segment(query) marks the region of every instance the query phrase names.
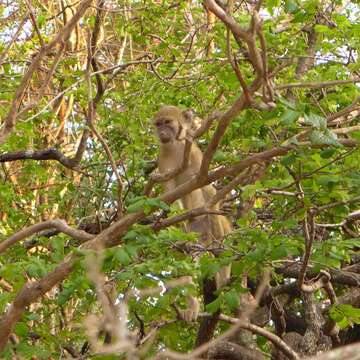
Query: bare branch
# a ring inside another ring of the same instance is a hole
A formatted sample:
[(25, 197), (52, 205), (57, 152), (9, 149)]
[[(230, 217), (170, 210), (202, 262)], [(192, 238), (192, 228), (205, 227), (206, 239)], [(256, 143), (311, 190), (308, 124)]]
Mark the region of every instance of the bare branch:
[[(360, 287), (360, 274), (355, 273), (341, 270), (329, 269), (328, 271), (331, 276), (332, 282), (340, 285), (344, 285), (356, 287)], [(301, 263), (287, 262), (283, 266), (276, 269), (277, 272), (282, 274), (287, 277), (298, 278), (301, 268)], [(311, 269), (310, 265), (307, 269), (306, 274), (311, 277), (316, 277), (317, 273)]]
[(37, 93), (35, 98), (31, 103), (27, 105), (19, 112), (18, 116), (26, 112), (35, 106), (36, 106), (39, 101), (44, 95), (50, 82), (53, 75), (60, 61), (65, 49), (65, 42), (61, 42), (60, 45), (59, 49), (57, 51), (55, 58), (51, 67), (47, 74), (47, 75), (41, 87)]
[(0, 154), (0, 163), (7, 162), (22, 160), (55, 160), (59, 162), (64, 166), (71, 169), (75, 169), (81, 160), (81, 159), (86, 148), (86, 144), (89, 132), (87, 129), (85, 129), (82, 136), (76, 153), (73, 158), (68, 158), (56, 148), (52, 148), (43, 150), (27, 150)]
[[(303, 230), (305, 241), (305, 252), (303, 256), (302, 265), (300, 273), (298, 279), (298, 283), (299, 289), (305, 291), (303, 287), (307, 285), (304, 285), (306, 271), (309, 261), (310, 257), (315, 234), (315, 225), (314, 214), (310, 211), (306, 211), (306, 212), (303, 222)], [(287, 168), (288, 171), (293, 178), (296, 186), (298, 190), (298, 198), (301, 203), (302, 207), (306, 210), (305, 195), (301, 183), (301, 173), (298, 177), (290, 168)]]
[(204, 215), (224, 215), (224, 212), (218, 211), (208, 210), (208, 208), (202, 207), (198, 208), (196, 208), (188, 211), (182, 214), (166, 219), (159, 221), (152, 225), (153, 229), (157, 231), (159, 230), (178, 223)]
[[(110, 82), (115, 78), (117, 74), (124, 70), (133, 65), (144, 64), (152, 63), (158, 60), (136, 60), (123, 64), (117, 65), (90, 73), (90, 76), (97, 76), (97, 74), (101, 74), (114, 73), (108, 80), (104, 86), (104, 90)], [(30, 121), (36, 118), (48, 109), (54, 102), (60, 98), (69, 91), (75, 88), (75, 87), (83, 82), (83, 78), (81, 78), (65, 89), (57, 94), (54, 98), (49, 101), (40, 111), (33, 115), (25, 119), (24, 121)], [(98, 96), (96, 96), (94, 100), (95, 105), (98, 101)], [(144, 55), (139, 58), (145, 57)]]
[(318, 279), (312, 281), (306, 284), (302, 284), (304, 285), (300, 288), (305, 292), (310, 293), (312, 293), (320, 289), (325, 287), (325, 283), (326, 284), (330, 281), (331, 277), (329, 273), (324, 270), (321, 270)]
[(201, 136), (209, 130), (213, 122), (221, 117), (222, 115), (219, 111), (215, 111), (215, 112), (211, 114), (205, 119), (201, 122), (201, 126), (194, 132), (193, 137), (196, 138), (200, 137)]
[[(290, 359), (299, 360), (300, 358), (297, 353), (293, 350), (280, 338), (274, 334), (264, 329), (249, 322), (240, 320), (223, 314), (219, 314), (219, 319), (228, 323), (233, 324), (231, 328), (213, 340), (200, 346), (195, 350), (188, 354), (177, 353), (172, 351), (167, 350), (161, 353), (159, 353), (155, 359), (164, 358), (168, 358), (178, 360), (189, 360), (194, 359), (205, 352), (210, 348), (216, 345), (235, 334), (239, 329), (244, 329), (264, 337), (270, 341), (278, 348), (287, 355)], [(211, 314), (203, 313), (198, 316), (207, 317), (212, 316)]]
[(206, 0), (204, 3), (207, 9), (208, 9), (213, 13), (230, 29), (232, 33), (236, 34), (246, 41), (249, 39), (249, 35), (247, 31), (238, 24), (231, 15), (227, 14), (214, 0)]
[[(19, 320), (25, 308), (30, 304), (48, 291), (54, 286), (62, 281), (71, 273), (73, 263), (74, 255), (66, 258), (58, 267), (41, 279), (30, 284), (26, 284), (23, 288), (17, 295), (13, 303), (0, 322), (0, 350), (3, 349), (15, 323)], [(274, 157), (284, 155), (295, 147), (277, 147), (252, 156), (235, 164), (234, 166), (217, 170), (200, 183), (198, 179), (191, 179), (173, 190), (160, 196), (159, 199), (167, 203), (171, 203), (197, 188), (201, 187), (223, 177), (223, 176), (241, 171), (252, 165), (269, 160)], [(82, 245), (80, 249), (90, 249), (95, 248), (100, 244), (104, 244), (105, 247), (111, 247), (117, 245), (121, 242), (121, 236), (127, 231), (129, 227), (142, 219), (146, 216), (143, 210), (125, 216), (100, 233), (95, 237)], [(360, 286), (360, 276), (354, 273), (329, 271), (334, 282), (356, 286)], [(292, 263), (292, 267), (287, 266), (281, 270), (286, 276), (293, 277), (297, 277), (299, 273), (299, 268)], [(237, 327), (226, 333), (215, 339), (220, 342), (235, 333), (239, 327)], [(199, 355), (208, 348), (198, 347)]]
[(360, 129), (360, 125), (356, 125), (354, 126), (353, 126), (345, 128), (339, 128), (331, 130), (335, 133), (340, 134), (347, 134), (355, 131), (359, 131)]
[(319, 213), (327, 209), (341, 205), (348, 204), (360, 201), (360, 196), (358, 196), (351, 199), (342, 201), (333, 202), (323, 206), (314, 208), (314, 211), (318, 213)]
[[(230, 123), (238, 114), (242, 110), (248, 107), (248, 102), (246, 97), (243, 93), (234, 103), (229, 110), (222, 115), (219, 122), (218, 126), (204, 154), (200, 170), (199, 176), (200, 178), (206, 175), (208, 171), (212, 158), (221, 140), (224, 135), (227, 128)], [(252, 94), (260, 87), (261, 83), (261, 78), (256, 78), (253, 83), (249, 89), (249, 93)]]

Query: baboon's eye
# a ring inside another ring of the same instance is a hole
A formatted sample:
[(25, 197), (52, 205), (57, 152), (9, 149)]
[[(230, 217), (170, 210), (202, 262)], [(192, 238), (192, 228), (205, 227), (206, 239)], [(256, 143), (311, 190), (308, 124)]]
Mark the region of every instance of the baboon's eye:
[(167, 119), (163, 122), (165, 122), (165, 124), (168, 124), (172, 121), (168, 119)]

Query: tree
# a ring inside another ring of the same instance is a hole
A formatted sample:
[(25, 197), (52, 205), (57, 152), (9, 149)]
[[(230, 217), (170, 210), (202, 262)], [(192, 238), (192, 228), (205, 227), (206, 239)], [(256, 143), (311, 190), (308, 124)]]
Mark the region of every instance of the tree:
[[(1, 257), (0, 280), (0, 346), (3, 358), (169, 358), (258, 359), (270, 356), (275, 359), (299, 359), (305, 356), (327, 359), (330, 352), (339, 359), (355, 359), (360, 348), (359, 184), (359, 90), (357, 2), (353, 1), (187, 1), (58, 1), (15, 1), (1, 3), (0, 72), (1, 85), (0, 96), (0, 249)], [(199, 176), (165, 194), (154, 176), (157, 147), (150, 120), (161, 104), (172, 104), (197, 111), (201, 135), (197, 140), (205, 156)], [(223, 211), (234, 223), (234, 231), (224, 239), (216, 239), (209, 247), (199, 246), (195, 234), (183, 232), (181, 223), (197, 214), (180, 210), (175, 201), (195, 189), (211, 183), (216, 186)], [(183, 322), (179, 309), (186, 308), (189, 297), (203, 299), (203, 279), (211, 279), (221, 266), (232, 264), (231, 282), (220, 289), (211, 289), (212, 302), (203, 305), (197, 321)], [(341, 353), (331, 349), (341, 346)], [(204, 326), (211, 319), (212, 327)]]

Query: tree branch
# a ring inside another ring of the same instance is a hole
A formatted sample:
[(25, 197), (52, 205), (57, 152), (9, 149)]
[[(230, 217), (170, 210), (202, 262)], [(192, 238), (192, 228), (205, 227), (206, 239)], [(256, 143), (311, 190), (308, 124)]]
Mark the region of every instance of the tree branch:
[(0, 154), (0, 163), (17, 161), (20, 160), (55, 160), (59, 162), (64, 166), (70, 169), (75, 169), (81, 160), (81, 159), (86, 148), (86, 144), (90, 130), (84, 129), (76, 154), (73, 158), (68, 158), (61, 152), (55, 148), (53, 148), (42, 150), (27, 150)]
[(297, 88), (306, 88), (313, 89), (324, 88), (352, 83), (358, 83), (360, 82), (360, 78), (354, 78), (356, 79), (340, 80), (336, 80), (325, 82), (318, 83), (314, 82), (295, 83), (279, 85), (274, 88), (276, 90), (281, 90)]
[(0, 254), (6, 251), (9, 247), (18, 242), (34, 234), (47, 229), (56, 229), (68, 235), (73, 238), (82, 242), (87, 241), (95, 237), (93, 235), (89, 234), (82, 230), (73, 229), (67, 225), (65, 221), (58, 219), (48, 220), (31, 226), (23, 229), (17, 232), (8, 238), (0, 242)]

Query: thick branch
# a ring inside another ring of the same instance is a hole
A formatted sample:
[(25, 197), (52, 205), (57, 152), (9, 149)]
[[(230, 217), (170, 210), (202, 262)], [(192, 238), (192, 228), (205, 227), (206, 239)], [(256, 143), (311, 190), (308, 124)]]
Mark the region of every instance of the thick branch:
[(21, 160), (55, 160), (59, 162), (66, 167), (72, 169), (76, 167), (80, 162), (84, 152), (86, 148), (86, 143), (88, 138), (89, 130), (85, 129), (79, 144), (76, 154), (73, 158), (68, 158), (61, 152), (57, 149), (53, 148), (42, 150), (32, 151), (34, 150), (27, 150), (0, 154), (0, 162), (9, 162)]
[(327, 117), (328, 123), (328, 125), (331, 125), (332, 121), (333, 122), (340, 117), (343, 117), (347, 115), (358, 108), (360, 100), (360, 96), (353, 101), (353, 103), (339, 111), (330, 115)]
[(264, 360), (265, 358), (263, 354), (259, 351), (255, 349), (250, 349), (244, 346), (239, 345), (233, 342), (223, 342), (210, 349), (209, 354), (209, 359), (216, 359), (239, 360)]
[(28, 19), (29, 15), (29, 13), (27, 13), (21, 21), (16, 32), (14, 34), (6, 47), (0, 55), (0, 63), (1, 65), (6, 56), (8, 52), (15, 42), (23, 30), (23, 26)]
[(82, 242), (87, 241), (93, 238), (94, 236), (85, 232), (85, 231), (74, 229), (68, 226), (65, 221), (59, 219), (55, 219), (42, 222), (23, 229), (19, 231), (0, 243), (0, 254), (6, 251), (9, 247), (18, 242), (34, 234), (47, 229), (52, 229), (54, 228), (72, 237), (73, 238)]
[[(359, 287), (360, 285), (360, 274), (355, 273), (341, 270), (329, 269), (328, 271), (331, 277), (332, 282), (341, 285), (346, 285), (350, 286)], [(287, 277), (298, 278), (301, 268), (301, 264), (297, 263), (288, 263), (283, 266), (276, 269), (276, 272), (280, 273)], [(313, 277), (317, 275), (317, 273), (308, 267), (306, 274), (308, 276)]]
[(206, 0), (204, 3), (207, 9), (211, 11), (213, 13), (230, 29), (232, 33), (236, 34), (246, 41), (249, 39), (249, 35), (246, 29), (242, 28), (235, 20), (232, 16), (227, 13), (213, 0)]

